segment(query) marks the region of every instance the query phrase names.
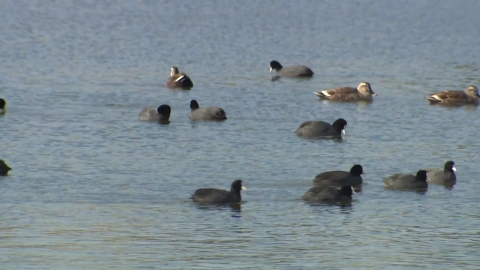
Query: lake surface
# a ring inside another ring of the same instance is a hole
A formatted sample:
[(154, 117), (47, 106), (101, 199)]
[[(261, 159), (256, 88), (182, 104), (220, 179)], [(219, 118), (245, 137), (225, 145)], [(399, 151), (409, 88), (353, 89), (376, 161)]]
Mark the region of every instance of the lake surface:
[[(479, 158), (479, 111), (471, 108), (446, 108), (431, 106), (423, 98), (431, 92), (447, 89), (464, 89), (470, 85), (480, 86), (480, 2), (475, 0), (455, 1), (272, 1), (13, 1), (2, 1), (0, 33), (0, 96), (8, 101), (8, 113), (0, 118), (0, 155), (13, 169), (9, 176), (0, 178), (0, 269), (480, 269)], [(362, 164), (366, 172), (363, 191), (355, 196), (351, 206), (311, 205), (300, 200), (318, 173), (331, 170), (349, 170), (354, 163)], [(448, 159), (456, 162), (458, 183), (452, 190), (432, 185), (425, 194), (385, 190), (381, 178), (399, 172), (414, 173), (421, 168), (442, 167)], [(234, 179), (242, 179), (246, 187), (240, 207), (199, 207), (188, 199), (194, 190), (201, 187), (229, 188)], [(322, 102), (311, 92), (341, 86), (355, 86), (367, 80), (378, 95), (370, 105)], [(344, 141), (308, 140), (297, 137), (294, 132), (302, 122), (316, 119), (331, 122), (341, 117), (348, 121), (347, 135)], [(270, 81), (269, 62), (274, 59), (285, 65), (306, 64), (316, 73), (313, 79)], [(220, 123), (189, 121), (189, 100), (197, 99), (201, 106), (221, 106), (230, 119)], [(143, 106), (158, 106), (164, 102), (173, 106), (170, 126), (136, 121)], [(173, 91), (163, 87), (174, 64), (191, 76), (195, 86), (191, 91)]]

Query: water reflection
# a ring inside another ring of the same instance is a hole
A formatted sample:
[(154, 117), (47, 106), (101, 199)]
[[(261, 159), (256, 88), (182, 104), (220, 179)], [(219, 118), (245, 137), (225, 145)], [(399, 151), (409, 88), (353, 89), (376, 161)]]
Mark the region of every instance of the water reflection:
[(342, 142), (346, 140), (346, 136), (340, 136), (342, 137), (336, 136), (325, 136), (313, 137), (297, 136), (307, 141), (314, 142), (316, 142), (320, 140), (327, 140), (335, 142)]
[(305, 204), (308, 204), (309, 206), (316, 207), (328, 207), (337, 206), (341, 208), (342, 209), (349, 209), (353, 206), (352, 201), (341, 201), (339, 202), (323, 201), (314, 202), (310, 201), (305, 201)]
[(388, 190), (394, 192), (413, 192), (418, 194), (425, 195), (427, 192), (429, 190), (424, 188), (420, 189), (396, 189), (385, 187), (383, 188), (386, 190)]
[(232, 211), (232, 213), (240, 214), (241, 212), (241, 203), (233, 203), (231, 204), (194, 204), (196, 205), (198, 209), (209, 211), (221, 211), (228, 210), (228, 209)]

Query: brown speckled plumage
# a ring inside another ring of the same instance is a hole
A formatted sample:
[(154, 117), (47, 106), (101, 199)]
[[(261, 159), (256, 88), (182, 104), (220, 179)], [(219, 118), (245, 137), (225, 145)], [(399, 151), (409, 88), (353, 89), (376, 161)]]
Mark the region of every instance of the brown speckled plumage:
[(378, 95), (373, 92), (369, 83), (367, 82), (361, 82), (357, 88), (351, 87), (343, 87), (330, 89), (317, 92), (314, 92), (320, 99), (325, 100), (344, 102), (348, 102), (363, 101), (369, 102), (373, 101), (373, 96)]
[(479, 95), (477, 87), (473, 86), (469, 86), (465, 91), (457, 90), (445, 90), (445, 91), (432, 94), (425, 98), (432, 104), (436, 104), (448, 106), (476, 105), (478, 105), (480, 100), (480, 95)]

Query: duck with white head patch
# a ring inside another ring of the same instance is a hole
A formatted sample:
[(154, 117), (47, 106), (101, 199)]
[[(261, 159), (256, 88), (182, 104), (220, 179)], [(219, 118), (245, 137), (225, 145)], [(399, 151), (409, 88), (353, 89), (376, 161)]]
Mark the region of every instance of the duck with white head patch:
[(430, 183), (448, 186), (453, 186), (456, 182), (456, 175), (455, 173), (457, 170), (453, 161), (447, 161), (444, 165), (443, 169), (440, 168), (426, 169), (427, 173), (428, 181)]

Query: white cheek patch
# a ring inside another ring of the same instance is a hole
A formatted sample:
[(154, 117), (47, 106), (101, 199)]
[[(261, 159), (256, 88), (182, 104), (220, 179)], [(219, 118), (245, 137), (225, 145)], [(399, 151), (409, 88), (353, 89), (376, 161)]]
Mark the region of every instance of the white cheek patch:
[(327, 92), (329, 91), (322, 91), (320, 92), (326, 96), (330, 96), (332, 95)]
[(184, 79), (185, 77), (185, 75), (183, 75), (181, 76), (175, 80), (174, 81), (174, 82), (178, 82)]

